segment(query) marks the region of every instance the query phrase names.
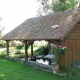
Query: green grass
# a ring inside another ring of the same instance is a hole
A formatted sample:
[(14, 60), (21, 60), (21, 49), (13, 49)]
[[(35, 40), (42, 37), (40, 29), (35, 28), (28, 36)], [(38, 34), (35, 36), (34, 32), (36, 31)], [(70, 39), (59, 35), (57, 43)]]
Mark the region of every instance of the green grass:
[[(30, 66), (28, 66), (24, 64), (24, 65), (17, 62), (14, 62), (3, 59), (0, 59), (0, 80), (75, 80), (75, 79), (73, 79), (60, 76), (56, 75), (55, 75), (52, 73), (45, 72), (34, 68)], [(76, 79), (77, 80), (80, 80), (80, 79)]]

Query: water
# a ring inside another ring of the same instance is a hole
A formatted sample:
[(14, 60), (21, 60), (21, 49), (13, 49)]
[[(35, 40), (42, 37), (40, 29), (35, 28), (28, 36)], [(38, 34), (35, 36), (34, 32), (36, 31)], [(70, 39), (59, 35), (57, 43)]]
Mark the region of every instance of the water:
[(48, 60), (40, 59), (36, 59), (36, 62), (41, 63), (46, 65), (50, 65), (50, 61)]

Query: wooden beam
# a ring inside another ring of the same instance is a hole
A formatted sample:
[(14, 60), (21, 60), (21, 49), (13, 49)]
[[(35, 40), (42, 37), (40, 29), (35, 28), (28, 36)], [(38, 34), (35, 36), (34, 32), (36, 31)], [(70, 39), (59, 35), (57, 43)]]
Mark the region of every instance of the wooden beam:
[(31, 54), (33, 57), (33, 44), (31, 44)]
[(48, 42), (48, 46), (49, 52), (50, 54), (51, 45), (50, 47), (50, 42)]
[(7, 50), (7, 54), (9, 57), (9, 41), (8, 40), (6, 41), (7, 45), (6, 43)]
[(23, 41), (25, 42), (25, 61), (28, 61), (28, 48), (27, 41)]

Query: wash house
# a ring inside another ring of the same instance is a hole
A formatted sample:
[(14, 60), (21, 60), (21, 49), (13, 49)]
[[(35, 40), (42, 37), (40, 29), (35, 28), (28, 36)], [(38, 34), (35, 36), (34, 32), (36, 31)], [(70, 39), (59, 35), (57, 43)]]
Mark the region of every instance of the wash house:
[(51, 42), (52, 43), (53, 43), (57, 45), (57, 46), (62, 45), (67, 47), (67, 52), (63, 55), (61, 57), (61, 64), (66, 65), (70, 65), (70, 67), (72, 63), (76, 61), (80, 61), (80, 9), (76, 9), (74, 10), (69, 10), (62, 12), (57, 13), (44, 16), (32, 18), (28, 19), (14, 29), (5, 35), (2, 39), (6, 41), (7, 43), (7, 55), (9, 55), (9, 42), (12, 40), (18, 40), (23, 41), (23, 42), (25, 45), (25, 60), (28, 60), (28, 51), (27, 51), (29, 46), (31, 45), (31, 50), (33, 56), (33, 47), (34, 41), (40, 40), (38, 41), (44, 40), (49, 42), (49, 46)]

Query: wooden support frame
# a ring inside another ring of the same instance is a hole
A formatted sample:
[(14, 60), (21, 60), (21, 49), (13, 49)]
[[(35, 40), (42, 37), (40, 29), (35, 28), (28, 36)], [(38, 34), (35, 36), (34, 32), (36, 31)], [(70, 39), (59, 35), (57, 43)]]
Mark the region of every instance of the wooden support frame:
[(6, 40), (6, 42), (7, 54), (9, 57), (9, 40)]
[(25, 61), (28, 61), (28, 43), (27, 45), (28, 41), (24, 41), (25, 43)]
[(50, 53), (51, 45), (50, 47), (50, 42), (48, 40), (48, 47)]
[(33, 44), (31, 44), (31, 54), (33, 57)]

